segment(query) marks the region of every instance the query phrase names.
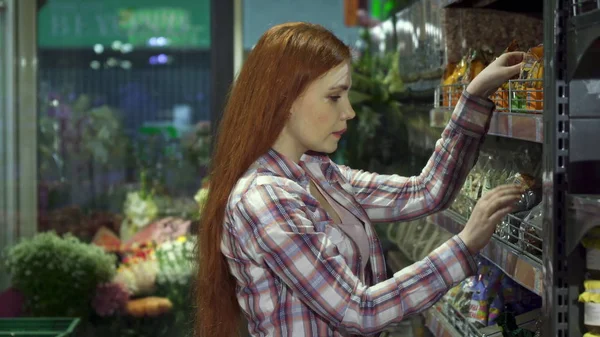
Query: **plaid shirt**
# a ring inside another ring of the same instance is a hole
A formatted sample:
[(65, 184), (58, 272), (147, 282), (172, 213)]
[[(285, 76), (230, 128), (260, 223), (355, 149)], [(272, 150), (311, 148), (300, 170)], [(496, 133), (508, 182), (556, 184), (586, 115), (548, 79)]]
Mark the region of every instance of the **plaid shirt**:
[[(305, 155), (298, 165), (272, 150), (257, 160), (239, 181), (230, 196), (225, 217), (225, 230), (221, 248), (237, 281), (237, 296), (252, 336), (335, 336), (374, 335), (411, 315), (427, 309), (452, 287), (475, 272), (475, 261), (457, 235), (431, 253), (428, 257), (396, 273), (387, 281), (383, 252), (372, 224), (378, 222), (406, 221), (440, 211), (451, 204), (476, 160), (480, 145), (487, 130), (493, 105), (490, 101), (470, 96), (464, 93), (429, 161), (420, 175), (408, 178), (395, 175), (382, 175), (355, 170), (334, 164), (327, 156)], [(332, 224), (332, 220), (307, 190), (311, 178), (338, 202), (364, 223), (370, 247), (369, 262), (365, 271), (361, 270), (361, 258), (355, 243)]]

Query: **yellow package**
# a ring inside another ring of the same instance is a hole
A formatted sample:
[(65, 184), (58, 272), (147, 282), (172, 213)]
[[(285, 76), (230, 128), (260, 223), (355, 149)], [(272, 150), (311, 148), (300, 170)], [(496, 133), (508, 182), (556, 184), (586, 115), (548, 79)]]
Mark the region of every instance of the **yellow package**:
[(443, 75), (442, 82), (443, 85), (448, 85), (452, 84), (454, 74), (457, 67), (456, 63), (449, 63), (446, 68)]

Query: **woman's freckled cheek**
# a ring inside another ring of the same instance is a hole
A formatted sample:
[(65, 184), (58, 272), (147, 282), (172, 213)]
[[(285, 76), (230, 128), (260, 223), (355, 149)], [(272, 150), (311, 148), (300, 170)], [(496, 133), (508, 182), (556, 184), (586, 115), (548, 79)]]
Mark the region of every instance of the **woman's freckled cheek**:
[(327, 121), (327, 117), (322, 115), (318, 115), (320, 116), (317, 116), (317, 121), (320, 123), (326, 123)]

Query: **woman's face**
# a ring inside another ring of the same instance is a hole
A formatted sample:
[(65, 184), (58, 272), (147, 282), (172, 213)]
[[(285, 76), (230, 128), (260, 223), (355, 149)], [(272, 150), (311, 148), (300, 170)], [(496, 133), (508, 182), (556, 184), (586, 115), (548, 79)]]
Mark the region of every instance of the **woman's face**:
[(286, 149), (275, 149), (287, 155), (292, 155), (297, 159), (307, 151), (314, 151), (324, 153), (332, 153), (337, 149), (338, 143), (347, 127), (347, 121), (355, 117), (355, 113), (349, 102), (348, 91), (352, 85), (350, 63), (344, 62), (310, 84), (302, 95), (294, 102), (290, 111), (291, 115), (278, 141), (281, 145), (286, 144)]

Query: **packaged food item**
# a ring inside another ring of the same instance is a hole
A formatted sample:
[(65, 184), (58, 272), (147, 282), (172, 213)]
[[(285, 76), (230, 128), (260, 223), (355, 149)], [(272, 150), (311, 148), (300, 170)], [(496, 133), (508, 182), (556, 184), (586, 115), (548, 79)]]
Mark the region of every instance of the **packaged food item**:
[(469, 314), (467, 320), (477, 327), (477, 328), (481, 328), (487, 326), (489, 307), (488, 309), (489, 300), (489, 296), (490, 288), (486, 287), (483, 281), (483, 276), (479, 274), (478, 280), (474, 287), (470, 305)]
[(495, 298), (501, 295), (500, 288), (502, 278), (504, 274), (501, 270), (486, 263), (481, 265), (479, 269), (479, 274), (477, 278), (477, 282), (474, 287), (468, 317), (468, 321), (479, 327), (484, 327), (488, 325), (489, 315), (491, 304), (495, 302)]
[(543, 216), (543, 204), (539, 204), (534, 207), (524, 219), (523, 223), (521, 225), (521, 232), (520, 230), (521, 240), (525, 245), (524, 250), (537, 257), (542, 257), (542, 242)]
[(467, 62), (467, 67), (464, 75), (461, 80), (464, 85), (468, 84), (489, 64), (489, 60), (491, 55), (480, 50), (470, 50), (468, 55)]
[(584, 282), (584, 287), (585, 291), (592, 293), (600, 293), (600, 280), (587, 280), (585, 281)]
[[(458, 64), (454, 63), (449, 63), (446, 67), (442, 79), (441, 96), (442, 94), (442, 107), (451, 108), (458, 102), (454, 100), (455, 95), (454, 91), (458, 89), (452, 86), (457, 83), (458, 72), (457, 72)], [(450, 103), (452, 99), (452, 104)]]
[(541, 184), (538, 179), (528, 174), (522, 173), (517, 173), (509, 179), (507, 183), (511, 184), (515, 184), (521, 186), (525, 190), (521, 198), (516, 205), (516, 212), (521, 212), (525, 211), (530, 210), (535, 206), (540, 203), (542, 199), (542, 195)]
[(528, 53), (536, 57), (538, 60), (543, 59), (544, 55), (544, 49), (543, 44), (538, 45), (529, 49)]
[(510, 112), (525, 112), (526, 108), (527, 98), (525, 88), (522, 83), (518, 82), (511, 82), (510, 99)]
[(503, 310), (505, 301), (502, 293), (498, 293), (490, 305), (489, 310), (488, 316), (488, 320), (487, 324), (488, 326), (495, 325)]
[(600, 239), (595, 234), (595, 230), (596, 232), (599, 228), (593, 228), (582, 240), (582, 244), (586, 250), (586, 267), (591, 278), (598, 280), (600, 280)]
[(472, 300), (473, 290), (477, 280), (476, 277), (470, 277), (464, 281), (461, 285), (460, 289), (452, 303), (453, 308), (462, 314), (462, 315), (466, 316), (469, 314), (471, 298)]
[(460, 62), (456, 69), (454, 76), (453, 83), (451, 84), (458, 84), (463, 82), (463, 78), (467, 75), (467, 71), (469, 67), (470, 57), (468, 53), (467, 55), (463, 56), (463, 57)]
[(596, 334), (600, 334), (600, 293), (594, 292), (586, 291), (580, 295), (578, 301), (584, 303), (584, 323), (589, 332)]
[(544, 61), (543, 56), (544, 50), (543, 45), (538, 45), (538, 46), (531, 48), (525, 55), (520, 74), (520, 79), (525, 81), (522, 88), (525, 92), (526, 98), (526, 112), (541, 113), (543, 109), (543, 85)]
[(494, 163), (494, 158), (492, 154), (484, 152), (480, 154), (480, 158), (477, 165), (476, 169), (472, 171), (471, 175), (473, 180), (473, 182), (469, 197), (474, 200), (477, 200), (485, 194), (486, 190), (485, 191), (486, 184), (490, 179), (489, 175), (491, 168)]
[(453, 77), (457, 64), (455, 63), (448, 63), (444, 71), (444, 73), (442, 79), (442, 85), (448, 85), (453, 84)]
[(519, 48), (520, 48), (518, 43), (517, 40), (513, 39), (504, 51), (503, 53), (513, 52), (519, 50)]
[[(539, 58), (541, 59), (536, 60), (532, 66), (526, 79), (531, 80), (528, 84), (527, 88), (539, 89), (543, 89), (543, 81), (542, 81), (544, 74), (544, 62), (543, 58)], [(542, 97), (543, 99), (543, 94)]]
[(535, 55), (528, 52), (529, 53), (525, 53), (522, 63), (520, 71), (519, 79), (522, 80), (527, 80), (531, 78), (533, 76), (532, 72), (534, 65), (541, 59)]
[[(513, 110), (515, 108), (514, 104), (520, 105), (520, 100), (515, 98), (514, 102), (512, 97), (509, 97), (509, 82), (507, 81), (499, 87), (499, 88), (493, 96), (493, 100), (499, 110), (509, 109), (510, 106)], [(502, 52), (505, 53), (516, 51), (520, 49), (520, 47), (517, 41), (513, 39), (506, 49)], [(510, 89), (516, 89), (515, 87)]]

